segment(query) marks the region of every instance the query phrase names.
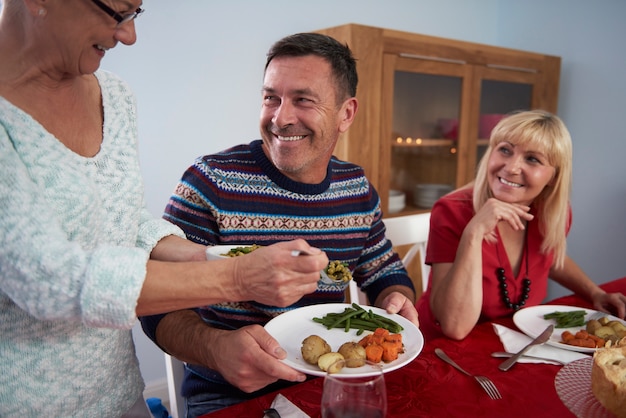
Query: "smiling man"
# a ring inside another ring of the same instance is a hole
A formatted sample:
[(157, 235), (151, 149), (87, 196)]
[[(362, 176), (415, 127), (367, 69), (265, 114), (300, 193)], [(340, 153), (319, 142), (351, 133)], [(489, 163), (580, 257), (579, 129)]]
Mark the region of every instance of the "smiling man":
[[(359, 166), (333, 158), (333, 150), (342, 133), (351, 126), (358, 109), (356, 63), (348, 47), (327, 36), (309, 32), (286, 37), (274, 44), (268, 54), (263, 81), (260, 126), (262, 139), (198, 159), (184, 174), (166, 208), (165, 218), (182, 228), (190, 240), (207, 245), (215, 244), (268, 245), (276, 242), (299, 238), (325, 251), (329, 258), (346, 264), (373, 304), (392, 313), (398, 313), (418, 325), (412, 282), (385, 234), (379, 197)], [(188, 372), (181, 391), (187, 399), (189, 416), (197, 416), (259, 395), (288, 383), (305, 380), (306, 376), (281, 362), (285, 354), (278, 344), (261, 326), (283, 312), (312, 304), (343, 302), (347, 283), (327, 283), (319, 281), (316, 291), (307, 295), (291, 306), (281, 308), (250, 302), (211, 305), (192, 311), (178, 311), (162, 317), (147, 317), (142, 319), (145, 331), (159, 346), (187, 363)]]
[(313, 55), (296, 58), (290, 57), (278, 57), (271, 60), (266, 69), (263, 93), (263, 105), (260, 119), (264, 153), (282, 173), (293, 180), (303, 183), (320, 183), (327, 176), (327, 168), (340, 134), (346, 131), (354, 119), (357, 109), (357, 100), (344, 89), (335, 88), (336, 84), (331, 65), (325, 58)]

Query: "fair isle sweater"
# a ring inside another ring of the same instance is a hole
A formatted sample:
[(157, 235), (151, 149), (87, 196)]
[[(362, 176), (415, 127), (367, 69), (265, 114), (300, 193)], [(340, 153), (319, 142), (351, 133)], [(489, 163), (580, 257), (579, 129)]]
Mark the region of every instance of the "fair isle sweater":
[(161, 219), (152, 218), (144, 207), (142, 181), (138, 162), (135, 101), (126, 84), (111, 74), (101, 71), (96, 74), (101, 90), (104, 116), (103, 139), (100, 151), (92, 158), (85, 158), (69, 150), (30, 116), (0, 96), (0, 417), (118, 417), (128, 410), (142, 393), (143, 386), (130, 330), (136, 321), (135, 308), (146, 273), (146, 264), (151, 250), (162, 237), (173, 234), (183, 235), (179, 229)]
[[(326, 178), (319, 184), (305, 184), (296, 182), (281, 174), (262, 151), (262, 141), (257, 140), (245, 145), (240, 145), (218, 154), (199, 158), (184, 174), (166, 208), (164, 217), (184, 230), (188, 239), (206, 245), (224, 244), (263, 245), (300, 238), (325, 251), (330, 260), (339, 260), (347, 264), (359, 286), (374, 300), (383, 289), (391, 285), (404, 285), (413, 289), (412, 283), (398, 256), (393, 252), (390, 241), (386, 239), (378, 195), (359, 166), (332, 158), (329, 164)], [(215, 327), (233, 329), (252, 324), (263, 324), (276, 315), (298, 307), (314, 304), (344, 301), (346, 284), (326, 284), (320, 281), (316, 292), (305, 296), (290, 307), (280, 308), (249, 301), (211, 305), (198, 310), (205, 321)], [(183, 385), (183, 393), (187, 396), (205, 391), (233, 393), (236, 389), (228, 385), (215, 372), (196, 366), (190, 366), (197, 374), (188, 376)], [(141, 319), (148, 335), (153, 339), (158, 317)]]

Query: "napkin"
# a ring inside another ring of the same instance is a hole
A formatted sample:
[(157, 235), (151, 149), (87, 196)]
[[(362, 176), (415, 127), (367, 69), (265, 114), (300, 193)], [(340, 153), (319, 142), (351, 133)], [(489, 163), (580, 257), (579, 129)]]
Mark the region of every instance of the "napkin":
[[(527, 355), (536, 356), (551, 359), (555, 359), (567, 363), (584, 358), (588, 358), (588, 355), (574, 351), (567, 350), (545, 344), (532, 346), (525, 354)], [(506, 351), (512, 353), (517, 353), (533, 340), (531, 337), (501, 325), (492, 323), (495, 332), (499, 337)], [(539, 363), (558, 364), (547, 361), (535, 359), (531, 359), (522, 357), (518, 361), (522, 363)]]
[(278, 394), (271, 404), (271, 408), (276, 409), (282, 418), (310, 418), (310, 417), (284, 396), (282, 394)]

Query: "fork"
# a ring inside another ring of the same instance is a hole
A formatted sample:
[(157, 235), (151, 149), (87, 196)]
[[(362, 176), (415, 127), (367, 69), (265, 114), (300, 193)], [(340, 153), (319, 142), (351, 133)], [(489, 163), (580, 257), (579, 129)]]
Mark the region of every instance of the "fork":
[(590, 317), (586, 319), (586, 323), (587, 322), (591, 320), (598, 320), (603, 317), (610, 315), (608, 314), (600, 311), (596, 311), (596, 312), (589, 316)]
[(442, 351), (440, 348), (436, 348), (435, 352), (438, 357), (461, 372), (470, 377), (473, 377), (485, 391), (491, 399), (502, 399), (501, 395), (495, 385), (490, 379), (485, 376), (475, 375), (470, 374), (462, 368)]
[[(326, 282), (331, 283), (335, 282), (336, 281), (329, 277), (325, 270), (321, 270), (320, 275), (321, 279)], [(295, 257), (298, 256), (304, 256), (311, 255), (311, 254), (305, 251), (299, 250), (291, 250), (291, 255)]]

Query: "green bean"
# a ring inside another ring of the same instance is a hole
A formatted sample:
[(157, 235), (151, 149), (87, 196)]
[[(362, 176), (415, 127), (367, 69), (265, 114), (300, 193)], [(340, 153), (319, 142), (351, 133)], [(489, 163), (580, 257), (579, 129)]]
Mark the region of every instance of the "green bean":
[(578, 310), (574, 311), (570, 311), (564, 312), (557, 311), (550, 313), (544, 315), (544, 319), (554, 319), (556, 322), (555, 328), (566, 328), (583, 326), (585, 323), (585, 319), (586, 311), (582, 310)]
[(347, 332), (351, 329), (357, 329), (357, 335), (361, 335), (365, 330), (373, 331), (377, 328), (382, 328), (386, 329), (392, 333), (400, 333), (404, 328), (396, 322), (386, 317), (374, 313), (371, 309), (367, 310), (353, 302), (352, 307), (346, 307), (342, 313), (327, 313), (323, 318), (314, 317), (312, 320), (323, 325), (328, 329), (337, 328), (342, 328)]

